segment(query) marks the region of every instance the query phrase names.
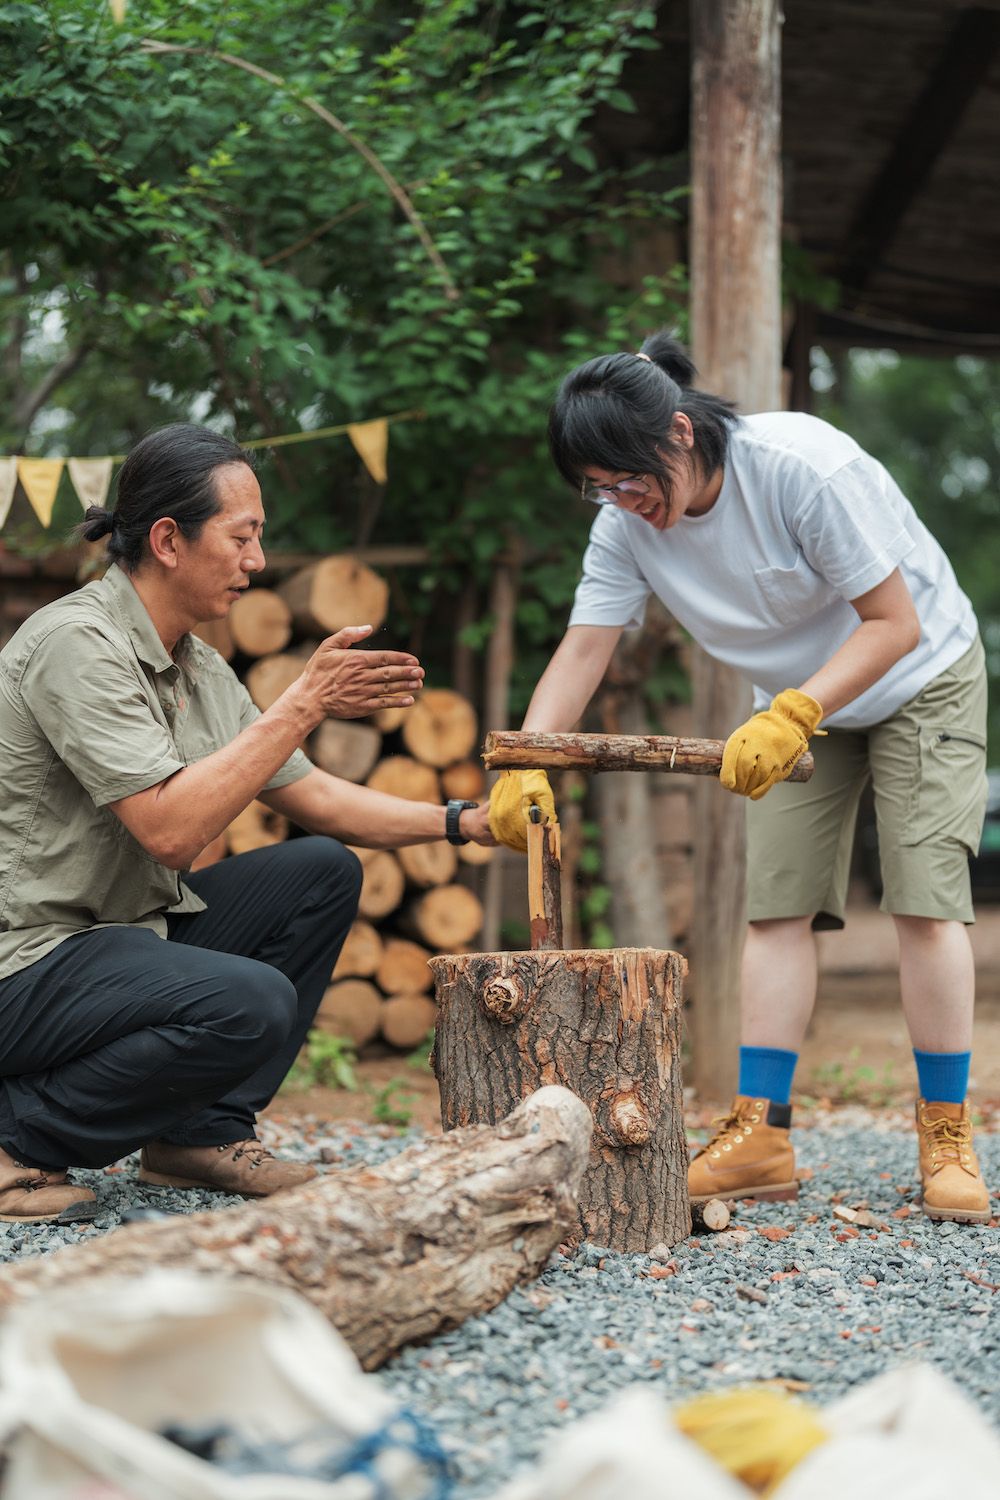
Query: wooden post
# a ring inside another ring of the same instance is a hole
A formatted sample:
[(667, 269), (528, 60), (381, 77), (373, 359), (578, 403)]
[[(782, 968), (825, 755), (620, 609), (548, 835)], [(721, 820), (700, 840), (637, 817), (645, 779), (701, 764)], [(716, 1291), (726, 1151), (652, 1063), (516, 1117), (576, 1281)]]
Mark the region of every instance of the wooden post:
[(647, 1252), (659, 1243), (676, 1244), (690, 1233), (686, 1146), (683, 1127), (679, 1023), (685, 960), (675, 953), (644, 948), (443, 955), (432, 959), (439, 1002), (433, 1061), (441, 1090), (442, 1121), (447, 1131), (473, 1122), (496, 1123), (542, 1083), (562, 1083), (585, 1101), (594, 1117), (594, 1134), (588, 1167), (579, 1191), (580, 1215), (577, 1236), (625, 1253)]
[[(691, 322), (692, 350), (702, 387), (734, 399), (745, 413), (775, 409), (780, 405), (781, 331), (780, 294), (780, 0), (691, 0), (692, 104)], [(695, 788), (695, 905), (692, 948), (694, 1085), (702, 1096), (720, 1097), (734, 1092), (739, 1032), (739, 963), (744, 929), (745, 830), (743, 801), (706, 782)], [(697, 650), (694, 674), (694, 719), (698, 735), (725, 738), (749, 713), (749, 693), (738, 675)]]

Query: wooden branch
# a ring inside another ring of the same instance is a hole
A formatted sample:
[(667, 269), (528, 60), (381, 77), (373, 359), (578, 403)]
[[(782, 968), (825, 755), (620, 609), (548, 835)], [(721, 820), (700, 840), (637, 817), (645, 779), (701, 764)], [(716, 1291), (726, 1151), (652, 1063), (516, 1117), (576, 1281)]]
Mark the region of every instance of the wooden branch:
[(58, 386), (76, 371), (94, 347), (92, 341), (88, 340), (68, 351), (55, 363), (33, 389), (25, 393), (15, 405), (11, 418), (11, 430), (21, 433), (16, 445), (18, 452), (22, 448), (35, 417)]
[(541, 1087), (496, 1127), (472, 1126), (418, 1142), (380, 1166), (331, 1172), (301, 1187), (246, 1206), (125, 1226), (104, 1236), (22, 1263), (0, 1276), (0, 1306), (48, 1293), (49, 1289), (100, 1273), (136, 1275), (153, 1264), (253, 1278), (300, 1292), (338, 1328), (366, 1369), (375, 1369), (406, 1343), (427, 1339), (499, 1304), (517, 1284), (537, 1277), (551, 1253), (576, 1227), (578, 1191), (590, 1148), (592, 1121), (589, 1109), (566, 1088)]
[[(486, 737), (482, 759), (488, 769), (577, 769), (591, 772), (653, 770), (717, 777), (721, 769), (724, 741), (650, 735), (558, 734), (491, 730)], [(787, 779), (798, 782), (810, 780), (814, 767), (814, 757), (807, 751), (802, 756)]]
[(290, 92), (292, 96), (340, 135), (366, 162), (380, 178), (412, 226), (443, 281), (447, 298), (452, 301), (459, 300), (460, 294), (442, 257), (408, 194), (371, 148), (326, 108), (310, 96), (296, 93), (283, 78), (241, 57), (209, 48), (180, 46), (146, 39), (139, 44), (143, 50), (154, 54), (171, 53), (205, 56), (243, 70), (269, 83), (277, 89)]
[(559, 823), (542, 823), (540, 809), (532, 806), (530, 819), (527, 828), (528, 890), (529, 904), (530, 944), (533, 951), (559, 950), (563, 945), (561, 893), (561, 840)]

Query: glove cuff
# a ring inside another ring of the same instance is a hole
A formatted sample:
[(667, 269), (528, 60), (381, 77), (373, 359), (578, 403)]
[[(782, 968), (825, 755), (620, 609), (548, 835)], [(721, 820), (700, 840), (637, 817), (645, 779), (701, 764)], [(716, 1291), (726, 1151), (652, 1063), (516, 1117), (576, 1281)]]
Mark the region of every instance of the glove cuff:
[(778, 694), (772, 701), (770, 707), (797, 726), (807, 738), (816, 732), (819, 724), (823, 717), (823, 708), (815, 699), (797, 689), (788, 689)]

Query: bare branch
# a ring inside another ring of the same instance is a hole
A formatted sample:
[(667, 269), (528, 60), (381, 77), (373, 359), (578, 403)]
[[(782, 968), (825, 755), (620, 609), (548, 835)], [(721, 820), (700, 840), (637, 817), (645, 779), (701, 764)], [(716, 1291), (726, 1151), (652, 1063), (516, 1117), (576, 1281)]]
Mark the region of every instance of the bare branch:
[(58, 386), (72, 375), (92, 350), (94, 342), (87, 340), (74, 349), (70, 350), (57, 361), (33, 390), (24, 393), (14, 406), (11, 422), (11, 428), (21, 434), (16, 445), (18, 450), (22, 449), (35, 417)]

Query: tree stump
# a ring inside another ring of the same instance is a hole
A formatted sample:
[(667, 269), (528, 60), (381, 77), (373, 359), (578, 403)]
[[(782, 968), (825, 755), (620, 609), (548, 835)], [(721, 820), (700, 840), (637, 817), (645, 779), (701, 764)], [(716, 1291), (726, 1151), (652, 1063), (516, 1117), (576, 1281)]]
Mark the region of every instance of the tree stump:
[(578, 1236), (622, 1252), (646, 1252), (658, 1243), (676, 1244), (690, 1233), (686, 1146), (683, 1126), (679, 1021), (685, 960), (676, 953), (643, 948), (442, 955), (430, 960), (436, 981), (438, 1013), (433, 1062), (441, 1090), (442, 1121), (446, 1130), (476, 1122), (495, 1123), (541, 1085), (562, 1084), (582, 1098), (592, 1113), (595, 1125), (589, 1164), (581, 1187)]
[(589, 1148), (591, 1120), (581, 1102), (563, 1089), (543, 1089), (495, 1129), (480, 1127), (424, 1139), (377, 1167), (367, 1166), (330, 1172), (302, 1186), (244, 1206), (127, 1225), (105, 1235), (4, 1269), (0, 1275), (0, 1308), (85, 1277), (139, 1274), (155, 1264), (237, 1277), (248, 1276), (302, 1293), (342, 1334), (366, 1370), (375, 1369), (405, 1344), (428, 1339), (498, 1305), (517, 1284), (535, 1278), (575, 1222), (577, 1190)]

